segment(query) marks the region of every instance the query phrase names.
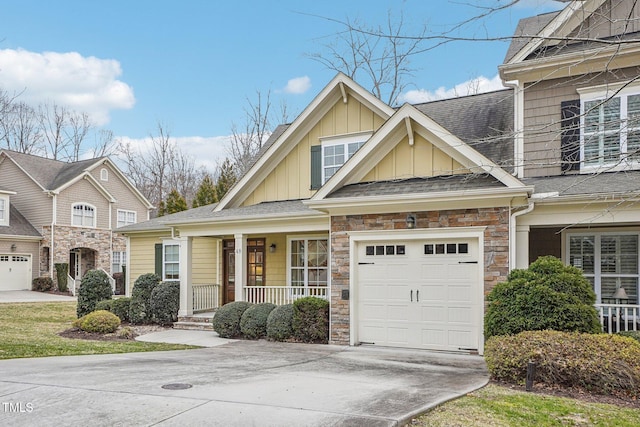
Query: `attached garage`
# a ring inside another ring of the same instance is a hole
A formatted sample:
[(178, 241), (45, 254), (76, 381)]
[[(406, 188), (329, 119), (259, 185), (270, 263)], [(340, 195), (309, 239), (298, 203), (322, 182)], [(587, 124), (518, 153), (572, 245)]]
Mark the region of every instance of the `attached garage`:
[(355, 333), (353, 344), (370, 344), (383, 346), (447, 351), (482, 351), (483, 285), (483, 273), (482, 234), (477, 232), (443, 231), (436, 233), (427, 233), (418, 237), (404, 232), (402, 238), (393, 237), (393, 233), (387, 233), (383, 236), (370, 235), (355, 237), (353, 247), (356, 258), (352, 266), (354, 275), (352, 309), (352, 329)]
[(31, 289), (32, 265), (31, 255), (0, 254), (0, 291), (15, 290)]

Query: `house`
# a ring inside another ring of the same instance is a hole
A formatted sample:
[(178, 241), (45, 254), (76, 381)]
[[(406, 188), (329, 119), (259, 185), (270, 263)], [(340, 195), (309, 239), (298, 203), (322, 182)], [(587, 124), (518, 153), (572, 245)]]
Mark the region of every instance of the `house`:
[(131, 224), (149, 219), (149, 211), (152, 207), (143, 195), (133, 186), (112, 161), (107, 157), (69, 163), (2, 149), (0, 153), (0, 238), (0, 290), (30, 289), (32, 278), (47, 276), (56, 278), (54, 263), (65, 263), (69, 264), (69, 276), (72, 290), (78, 280), (90, 269), (101, 269), (110, 274), (122, 271), (128, 257), (125, 238), (115, 231), (117, 227)]
[[(560, 12), (522, 20), (500, 72), (508, 89), (392, 109), (346, 76), (339, 73), (292, 123), (276, 129), (249, 170), (219, 203), (123, 228), (131, 253), (129, 287), (139, 274), (155, 271), (164, 279), (181, 282), (180, 316), (187, 316), (236, 300), (285, 304), (307, 294), (330, 300), (330, 342), (337, 344), (368, 344), (437, 350), (483, 352), (483, 319), (486, 294), (514, 268), (524, 267), (541, 255), (555, 255), (583, 269), (593, 283), (601, 307), (611, 302), (620, 286), (627, 292), (626, 308), (638, 313), (639, 171), (632, 125), (637, 101), (633, 94), (640, 64), (639, 42), (630, 42), (638, 19), (622, 27), (616, 17), (640, 16), (640, 8), (626, 1), (573, 1)], [(616, 114), (617, 132), (613, 136), (602, 120)], [(591, 38), (626, 39), (625, 44), (595, 43)]]

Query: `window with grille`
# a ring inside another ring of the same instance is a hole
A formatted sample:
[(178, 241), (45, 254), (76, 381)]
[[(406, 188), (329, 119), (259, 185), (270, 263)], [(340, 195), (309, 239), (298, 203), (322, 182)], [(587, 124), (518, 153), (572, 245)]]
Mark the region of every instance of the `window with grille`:
[(86, 204), (79, 203), (72, 206), (72, 225), (76, 226), (89, 227), (96, 227), (96, 214), (95, 209), (93, 206)]

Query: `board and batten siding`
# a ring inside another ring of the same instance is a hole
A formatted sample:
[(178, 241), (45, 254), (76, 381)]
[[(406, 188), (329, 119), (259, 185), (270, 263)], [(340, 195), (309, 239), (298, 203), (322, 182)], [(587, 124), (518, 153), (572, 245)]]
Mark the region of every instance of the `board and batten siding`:
[(105, 229), (109, 229), (109, 215), (110, 203), (102, 193), (86, 179), (82, 179), (61, 191), (57, 198), (57, 225), (71, 225), (72, 217), (72, 206), (77, 203), (88, 204), (95, 207), (96, 223), (96, 228)]
[[(91, 175), (95, 178), (97, 182), (107, 190), (116, 200), (112, 207), (111, 227), (114, 229), (117, 228), (117, 213), (118, 209), (130, 211), (135, 211), (137, 216), (137, 222), (146, 221), (148, 211), (145, 205), (135, 194), (132, 190), (120, 177), (109, 164), (104, 164), (96, 167), (91, 171)], [(103, 168), (108, 170), (108, 181), (101, 181), (101, 171)]]
[(525, 177), (553, 176), (561, 174), (561, 129), (560, 125), (561, 117), (561, 102), (579, 99), (578, 88), (585, 88), (623, 81), (628, 81), (640, 75), (640, 67), (633, 67), (607, 72), (590, 74), (581, 76), (541, 81), (526, 85), (524, 93), (524, 153), (525, 163), (524, 167)]
[(10, 201), (34, 227), (40, 231), (42, 226), (50, 225), (52, 221), (52, 198), (47, 195), (43, 190), (9, 159), (4, 159), (0, 164), (0, 182), (4, 188), (9, 189), (17, 193), (10, 196)]
[(366, 131), (375, 131), (383, 124), (384, 120), (364, 105), (350, 96), (347, 104), (342, 103), (342, 97), (316, 124), (297, 144), (287, 155), (243, 202), (243, 207), (267, 201), (305, 199), (310, 198), (316, 191), (311, 189), (311, 146), (320, 145), (320, 138)]
[(464, 173), (469, 173), (468, 169), (436, 147), (419, 134), (414, 136), (414, 145), (410, 146), (406, 136), (363, 178), (360, 182), (383, 181), (397, 179), (405, 179), (415, 177), (426, 177)]

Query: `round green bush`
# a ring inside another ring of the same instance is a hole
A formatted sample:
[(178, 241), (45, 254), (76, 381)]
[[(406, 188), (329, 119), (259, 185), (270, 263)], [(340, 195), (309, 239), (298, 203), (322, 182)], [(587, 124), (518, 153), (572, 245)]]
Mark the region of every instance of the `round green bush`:
[(636, 331), (621, 331), (617, 333), (618, 335), (632, 338), (640, 343), (640, 330)]
[(34, 291), (45, 292), (49, 291), (53, 289), (54, 285), (53, 281), (51, 277), (38, 277), (32, 280), (32, 290)]
[(109, 299), (105, 300), (103, 300), (98, 302), (95, 307), (95, 310), (104, 310), (112, 312), (113, 300)]
[(293, 334), (296, 340), (309, 343), (324, 343), (328, 342), (329, 322), (329, 302), (324, 299), (316, 297), (305, 297), (296, 300), (293, 304), (293, 311), (292, 324)]
[(177, 319), (180, 303), (180, 286), (179, 282), (163, 282), (159, 284), (152, 290), (150, 298), (149, 307), (152, 321), (161, 325), (167, 325), (177, 321)]
[(270, 312), (267, 321), (266, 334), (267, 332), (267, 338), (274, 341), (285, 341), (289, 339), (293, 336), (292, 322), (293, 316), (293, 306), (291, 303), (286, 305), (278, 306)]
[(275, 304), (267, 303), (260, 303), (252, 306), (245, 310), (241, 317), (240, 326), (240, 330), (242, 335), (249, 339), (259, 339), (266, 336), (267, 320), (270, 313), (276, 306)]
[(149, 310), (150, 299), (152, 291), (161, 281), (160, 277), (152, 273), (148, 273), (138, 277), (134, 283), (130, 304), (129, 313), (129, 321), (134, 324), (149, 322), (151, 321), (151, 316)]
[(115, 315), (105, 310), (99, 310), (90, 313), (83, 317), (83, 320), (80, 325), (80, 329), (81, 329), (87, 332), (98, 333), (111, 333), (115, 332), (120, 324), (120, 319)]
[(489, 339), (485, 346), (485, 359), (492, 379), (517, 384), (524, 384), (528, 362), (534, 362), (536, 366), (535, 382), (551, 386), (574, 387), (594, 393), (630, 396), (635, 398), (640, 397), (640, 344), (631, 338), (615, 335), (552, 331), (526, 331), (516, 335), (502, 336), (495, 336)]
[(110, 284), (108, 275), (104, 271), (98, 270), (89, 270), (82, 279), (77, 298), (77, 317), (79, 318), (95, 310), (96, 304), (100, 301), (112, 298), (112, 289)]
[(595, 296), (590, 283), (578, 268), (566, 266), (559, 259), (552, 257), (541, 257), (526, 270), (513, 270), (509, 275), (507, 281), (497, 284), (487, 297), (488, 305), (484, 322), (486, 339), (496, 335), (512, 335), (523, 331), (544, 330), (572, 331), (590, 333), (600, 332), (601, 328), (596, 310), (593, 305), (595, 301)]
[(212, 321), (213, 330), (217, 332), (220, 337), (227, 338), (233, 338), (241, 335), (240, 327), (240, 323), (242, 315), (253, 304), (243, 301), (236, 301), (224, 305), (217, 310)]
[(131, 298), (129, 297), (119, 297), (121, 298), (116, 298), (112, 300), (111, 312), (118, 316), (122, 322), (129, 322), (129, 314)]

